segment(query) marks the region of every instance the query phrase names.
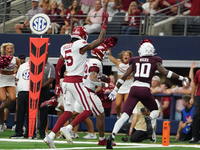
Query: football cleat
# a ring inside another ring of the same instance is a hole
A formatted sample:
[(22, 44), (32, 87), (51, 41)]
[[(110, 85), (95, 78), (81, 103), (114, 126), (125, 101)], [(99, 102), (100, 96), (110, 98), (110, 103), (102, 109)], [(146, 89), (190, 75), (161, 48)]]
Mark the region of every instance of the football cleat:
[(0, 125), (0, 132), (3, 132), (6, 128), (7, 130), (7, 127), (5, 123), (3, 124), (5, 125)]
[(71, 136), (71, 131), (66, 127), (62, 127), (60, 130), (61, 134), (65, 137), (67, 142), (71, 145), (73, 145), (73, 142)]
[(114, 139), (112, 138), (112, 134), (107, 138), (106, 143), (106, 149), (113, 149), (113, 143)]
[(149, 116), (145, 116), (145, 120), (147, 128), (147, 133), (148, 135), (152, 135), (153, 134), (153, 130), (151, 122), (151, 118)]
[[(101, 141), (102, 140), (99, 140), (98, 145), (106, 145), (106, 137), (105, 139)], [(113, 146), (117, 145), (115, 144), (117, 143), (113, 143)]]
[(87, 135), (82, 138), (87, 139), (97, 139), (97, 138), (96, 134), (90, 133), (87, 134)]
[(54, 144), (54, 141), (51, 139), (50, 138), (48, 135), (44, 138), (44, 142), (48, 145), (49, 148), (56, 148)]

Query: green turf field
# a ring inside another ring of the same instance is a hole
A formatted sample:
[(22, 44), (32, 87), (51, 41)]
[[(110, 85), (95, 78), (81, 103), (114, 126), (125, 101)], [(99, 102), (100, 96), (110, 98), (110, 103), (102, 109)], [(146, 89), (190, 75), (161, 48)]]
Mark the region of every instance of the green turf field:
[[(174, 136), (170, 137), (170, 145), (168, 146), (162, 146), (162, 139), (161, 135), (157, 135), (157, 141), (156, 143), (152, 143), (148, 140), (143, 141), (142, 143), (138, 143), (124, 142), (120, 139), (126, 136), (122, 135), (117, 135), (115, 141), (117, 144), (114, 148), (114, 149), (133, 150), (131, 149), (138, 150), (144, 149), (147, 150), (185, 150), (200, 149), (200, 144), (189, 144), (189, 142), (188, 141), (184, 142), (175, 142), (175, 138)], [(14, 132), (10, 130), (5, 130), (4, 132), (0, 133), (0, 149), (48, 149), (48, 147), (45, 143), (44, 144), (42, 139), (33, 140), (27, 139), (9, 139), (9, 135), (10, 136), (14, 134)], [(87, 150), (101, 150), (106, 149), (105, 146), (99, 146), (97, 145), (98, 141), (97, 139), (95, 140), (88, 140), (81, 138), (87, 134), (85, 133), (79, 133), (80, 138), (76, 139), (73, 139), (74, 145), (70, 145), (64, 140), (66, 139), (55, 139), (55, 145), (57, 149), (68, 150), (74, 150), (78, 149)], [(107, 132), (106, 137), (110, 134), (108, 133)]]

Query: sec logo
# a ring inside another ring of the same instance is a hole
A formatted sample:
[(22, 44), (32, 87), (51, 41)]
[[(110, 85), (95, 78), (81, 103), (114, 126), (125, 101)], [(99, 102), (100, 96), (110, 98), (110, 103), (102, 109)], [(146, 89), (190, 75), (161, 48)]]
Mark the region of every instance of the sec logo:
[(22, 78), (25, 80), (29, 80), (29, 69), (25, 70), (22, 74)]
[(34, 15), (30, 21), (30, 28), (33, 33), (41, 35), (42, 34), (46, 33), (50, 26), (50, 21), (49, 17), (45, 14), (36, 14), (35, 17)]

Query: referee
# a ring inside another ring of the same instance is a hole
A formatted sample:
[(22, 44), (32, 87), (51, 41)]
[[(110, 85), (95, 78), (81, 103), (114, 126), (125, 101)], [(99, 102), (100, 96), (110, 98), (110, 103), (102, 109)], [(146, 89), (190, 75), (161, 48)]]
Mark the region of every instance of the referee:
[[(18, 81), (17, 85), (18, 91), (18, 99), (17, 103), (18, 109), (17, 115), (16, 128), (15, 133), (12, 137), (11, 135), (10, 138), (24, 138), (23, 132), (23, 128), (25, 116), (26, 112), (28, 117), (28, 112), (29, 104), (28, 106), (29, 98), (29, 62), (28, 62), (21, 64), (19, 68), (16, 76), (16, 80)], [(26, 125), (26, 133), (28, 129), (28, 118), (27, 116)]]

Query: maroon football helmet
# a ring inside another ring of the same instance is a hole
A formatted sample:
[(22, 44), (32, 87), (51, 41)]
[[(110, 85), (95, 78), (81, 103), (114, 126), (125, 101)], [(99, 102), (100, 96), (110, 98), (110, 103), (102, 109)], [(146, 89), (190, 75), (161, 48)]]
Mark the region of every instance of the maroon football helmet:
[(88, 37), (88, 34), (85, 28), (86, 27), (80, 26), (78, 26), (74, 28), (71, 35), (71, 38), (74, 38), (83, 39), (87, 41)]
[(103, 42), (102, 44), (91, 51), (91, 55), (97, 57), (101, 60), (107, 59), (109, 54), (109, 52), (107, 47)]

